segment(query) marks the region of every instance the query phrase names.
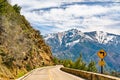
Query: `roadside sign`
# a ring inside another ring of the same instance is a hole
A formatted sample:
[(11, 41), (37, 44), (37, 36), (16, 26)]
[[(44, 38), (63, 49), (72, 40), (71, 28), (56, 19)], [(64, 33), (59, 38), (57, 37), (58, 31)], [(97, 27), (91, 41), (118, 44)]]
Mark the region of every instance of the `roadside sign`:
[(108, 54), (102, 49), (99, 51), (98, 51), (97, 55), (102, 59)]
[(105, 65), (105, 61), (103, 60), (101, 60), (98, 62), (99, 66), (104, 66)]
[(101, 74), (103, 74), (103, 67), (105, 64), (104, 58), (106, 57), (107, 53), (102, 49), (100, 50), (99, 50), (97, 54), (99, 57), (100, 58), (101, 58), (99, 62), (98, 63), (100, 67), (101, 65)]

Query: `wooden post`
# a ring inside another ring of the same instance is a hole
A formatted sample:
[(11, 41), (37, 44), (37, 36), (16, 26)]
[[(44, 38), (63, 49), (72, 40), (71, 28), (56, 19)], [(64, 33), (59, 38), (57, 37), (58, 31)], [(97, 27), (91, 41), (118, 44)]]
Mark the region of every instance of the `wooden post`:
[[(103, 74), (103, 65), (101, 65), (101, 74)], [(100, 60), (103, 61), (103, 59)]]

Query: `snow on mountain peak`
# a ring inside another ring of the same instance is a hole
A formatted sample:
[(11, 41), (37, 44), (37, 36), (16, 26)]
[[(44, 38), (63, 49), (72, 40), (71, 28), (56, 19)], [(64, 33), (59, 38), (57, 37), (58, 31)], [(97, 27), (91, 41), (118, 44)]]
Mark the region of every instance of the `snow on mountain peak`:
[(78, 44), (80, 40), (79, 39), (72, 42), (66, 43), (66, 48), (68, 46), (72, 46), (76, 44), (77, 42)]
[(60, 42), (60, 44), (62, 44), (62, 40), (64, 33), (63, 32), (59, 32), (58, 34), (58, 38)]
[(47, 36), (46, 34), (44, 39), (46, 40), (50, 38), (54, 38), (55, 37), (51, 34), (47, 34)]
[(80, 42), (85, 40), (89, 40), (97, 42), (101, 44), (107, 44), (113, 42), (113, 41), (117, 44), (116, 40), (114, 39), (116, 39), (116, 35), (101, 31), (88, 32), (84, 32), (86, 33), (80, 31), (76, 29), (72, 29), (64, 32), (60, 32), (52, 34), (49, 34), (44, 37), (45, 39), (46, 40), (50, 38), (54, 38), (59, 40), (57, 41), (59, 41), (61, 45), (63, 41), (62, 41), (64, 37), (64, 41), (69, 44), (69, 42), (74, 42), (74, 40), (76, 44), (76, 40), (80, 40)]
[(107, 32), (100, 31), (96, 31), (96, 32), (95, 36), (98, 42), (102, 44), (105, 44), (109, 42), (110, 40), (111, 42), (114, 37), (115, 39), (115, 36), (111, 35), (110, 34), (109, 36)]

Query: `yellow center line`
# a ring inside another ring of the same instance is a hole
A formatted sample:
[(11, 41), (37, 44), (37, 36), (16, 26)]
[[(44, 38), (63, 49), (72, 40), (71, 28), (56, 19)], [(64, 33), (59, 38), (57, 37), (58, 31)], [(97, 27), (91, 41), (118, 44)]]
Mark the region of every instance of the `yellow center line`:
[(51, 74), (50, 70), (48, 70), (49, 78), (50, 80), (54, 80), (53, 76)]

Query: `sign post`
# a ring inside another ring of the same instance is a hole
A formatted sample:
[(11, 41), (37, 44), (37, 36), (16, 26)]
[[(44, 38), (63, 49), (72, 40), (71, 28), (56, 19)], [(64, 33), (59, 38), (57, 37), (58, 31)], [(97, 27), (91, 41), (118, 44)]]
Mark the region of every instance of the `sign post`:
[(103, 67), (105, 64), (104, 58), (105, 58), (107, 54), (102, 48), (100, 51), (99, 50), (97, 54), (101, 60), (98, 62), (99, 66), (101, 66), (101, 74), (103, 74)]

